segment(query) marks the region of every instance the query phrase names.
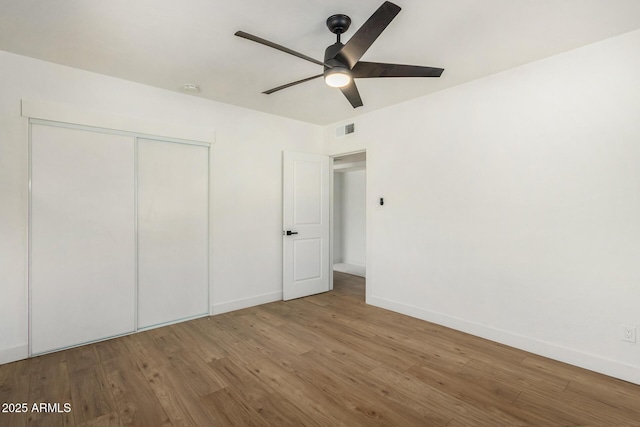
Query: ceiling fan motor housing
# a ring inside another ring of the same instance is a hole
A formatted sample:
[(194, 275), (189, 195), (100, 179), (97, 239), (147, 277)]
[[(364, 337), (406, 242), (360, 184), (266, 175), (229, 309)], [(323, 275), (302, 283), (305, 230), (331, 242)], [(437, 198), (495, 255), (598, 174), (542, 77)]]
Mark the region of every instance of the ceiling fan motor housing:
[(345, 61), (341, 61), (339, 53), (341, 49), (345, 46), (340, 42), (334, 43), (336, 44), (331, 45), (326, 48), (324, 57), (325, 69), (330, 68), (325, 65), (329, 65), (332, 67), (343, 67), (348, 68)]
[(346, 61), (342, 61), (339, 54), (344, 45), (339, 42), (327, 47), (325, 51), (324, 62), (325, 63), (323, 75), (327, 84), (331, 85), (327, 79), (331, 74), (340, 74), (348, 76), (349, 81), (352, 79), (352, 74), (349, 68), (346, 64)]

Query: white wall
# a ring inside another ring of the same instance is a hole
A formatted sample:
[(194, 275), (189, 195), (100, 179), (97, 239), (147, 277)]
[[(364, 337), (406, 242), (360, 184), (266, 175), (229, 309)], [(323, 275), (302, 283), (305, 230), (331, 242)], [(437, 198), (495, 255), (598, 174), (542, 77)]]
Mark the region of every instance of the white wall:
[[(640, 325), (640, 39), (640, 30), (392, 107), (360, 116), (356, 121), (356, 133), (340, 139), (339, 144), (333, 139), (334, 125), (325, 129), (329, 155), (367, 149), (368, 232), (367, 295), (368, 302), (631, 381), (640, 384), (640, 345), (621, 341), (621, 324)], [(384, 207), (372, 202), (385, 197)]]
[(366, 263), (366, 249), (365, 245), (366, 241), (365, 229), (366, 221), (365, 203), (366, 189), (366, 174), (365, 170), (359, 170), (339, 173), (342, 177), (341, 200), (341, 228), (342, 232), (340, 238), (342, 258), (342, 262), (358, 266), (364, 267)]
[(281, 227), (282, 220), (281, 179), (281, 150), (322, 153), (322, 128), (312, 125), (87, 72), (0, 51), (0, 359), (0, 363), (25, 357), (27, 353), (27, 277), (28, 148), (27, 119), (20, 116), (20, 99), (25, 98), (69, 105), (78, 108), (166, 124), (215, 129), (216, 142), (212, 149), (212, 257), (211, 278), (215, 313), (280, 299), (282, 290)]

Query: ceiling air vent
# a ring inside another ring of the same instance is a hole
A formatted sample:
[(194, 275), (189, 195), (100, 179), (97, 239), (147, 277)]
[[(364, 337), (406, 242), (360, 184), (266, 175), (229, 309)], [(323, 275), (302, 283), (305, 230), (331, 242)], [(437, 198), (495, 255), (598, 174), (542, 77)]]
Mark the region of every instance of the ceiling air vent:
[(355, 132), (355, 127), (354, 123), (350, 123), (336, 128), (336, 137), (339, 137), (347, 135)]

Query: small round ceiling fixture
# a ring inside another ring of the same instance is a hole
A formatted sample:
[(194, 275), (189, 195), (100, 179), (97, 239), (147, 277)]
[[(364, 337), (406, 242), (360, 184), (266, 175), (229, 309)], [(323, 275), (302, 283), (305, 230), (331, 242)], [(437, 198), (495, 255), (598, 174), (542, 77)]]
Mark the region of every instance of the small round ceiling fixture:
[(186, 84), (184, 84), (183, 89), (184, 92), (191, 93), (196, 93), (200, 92), (200, 87), (194, 84), (188, 83)]

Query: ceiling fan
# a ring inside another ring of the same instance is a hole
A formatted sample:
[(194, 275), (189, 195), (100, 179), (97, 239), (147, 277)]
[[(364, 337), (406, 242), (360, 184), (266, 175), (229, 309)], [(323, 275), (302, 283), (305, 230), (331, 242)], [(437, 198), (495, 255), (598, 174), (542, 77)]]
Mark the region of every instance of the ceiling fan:
[(326, 85), (339, 88), (354, 108), (359, 107), (363, 105), (359, 92), (353, 79), (360, 78), (399, 77), (440, 77), (444, 69), (431, 67), (359, 61), (373, 43), (400, 11), (400, 7), (386, 0), (359, 29), (345, 45), (340, 42), (341, 35), (348, 30), (352, 20), (346, 15), (342, 14), (333, 15), (328, 18), (326, 23), (330, 31), (338, 36), (336, 43), (327, 47), (325, 51), (324, 61), (320, 61), (280, 45), (242, 31), (237, 31), (235, 35), (273, 48), (324, 67), (324, 72), (304, 79), (285, 84), (263, 92), (268, 95), (283, 89), (321, 77), (325, 79)]

